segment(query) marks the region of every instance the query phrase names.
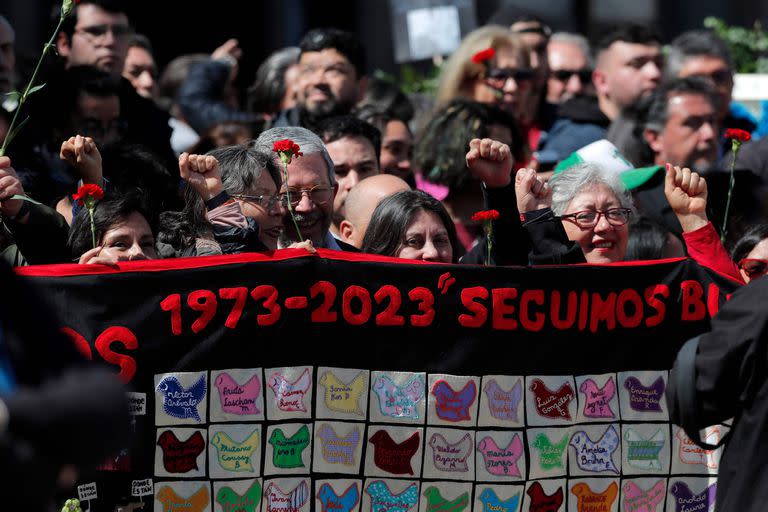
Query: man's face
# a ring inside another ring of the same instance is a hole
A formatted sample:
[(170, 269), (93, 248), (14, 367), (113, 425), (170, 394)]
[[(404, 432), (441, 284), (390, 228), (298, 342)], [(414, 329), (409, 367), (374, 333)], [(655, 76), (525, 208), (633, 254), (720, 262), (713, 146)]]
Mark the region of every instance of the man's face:
[(548, 52), (549, 72), (547, 86), (547, 101), (555, 105), (563, 102), (575, 95), (584, 93), (586, 89), (591, 89), (592, 85), (591, 78), (591, 72), (588, 68), (588, 61), (581, 48), (576, 44), (560, 41), (551, 41), (548, 46)]
[(700, 94), (683, 93), (685, 94), (673, 94), (668, 101), (668, 119), (662, 132), (658, 134), (655, 139), (649, 141), (652, 149), (656, 155), (656, 163), (660, 165), (667, 163), (678, 166), (690, 167), (700, 170), (707, 170), (717, 159), (717, 139), (718, 127), (713, 106), (707, 97)]
[(333, 223), (337, 228), (345, 216), (344, 206), (349, 190), (362, 180), (379, 173), (379, 166), (374, 146), (369, 140), (361, 136), (348, 136), (326, 144), (328, 152), (334, 164), (334, 169), (338, 186), (338, 190), (333, 203)]
[(13, 88), (14, 82), (15, 60), (15, 35), (13, 30), (9, 23), (4, 18), (0, 20), (0, 94), (10, 92)]
[(145, 98), (154, 99), (158, 93), (157, 72), (157, 67), (152, 56), (145, 48), (134, 46), (128, 50), (123, 71), (123, 76), (130, 81), (137, 93)]
[(597, 67), (602, 79), (595, 82), (599, 93), (603, 94), (618, 111), (636, 102), (639, 98), (647, 96), (655, 90), (661, 78), (662, 56), (660, 46), (656, 44), (640, 44), (616, 41), (599, 57)]
[(683, 78), (691, 76), (700, 76), (709, 80), (715, 88), (720, 100), (718, 108), (718, 118), (721, 122), (728, 114), (732, 97), (733, 83), (733, 77), (731, 69), (728, 66), (727, 62), (720, 58), (707, 56), (688, 57), (684, 63), (678, 74), (678, 78)]
[(309, 112), (325, 116), (333, 114), (348, 114), (361, 95), (363, 86), (353, 66), (346, 57), (333, 48), (327, 48), (317, 52), (306, 52), (301, 55), (299, 62), (298, 102)]
[[(288, 168), (288, 186), (292, 202), (297, 202), (293, 208), (296, 221), (304, 239), (310, 239), (316, 247), (324, 247), (326, 234), (330, 226), (336, 188), (330, 185), (328, 170), (325, 161), (320, 153), (314, 153), (293, 159)], [(290, 212), (287, 207), (282, 207), (283, 231), (280, 238), (280, 247), (286, 247), (292, 243), (299, 241)], [(311, 198), (326, 195), (318, 202)], [(286, 193), (286, 185), (282, 184), (281, 193)], [(312, 188), (318, 192), (310, 194)]]
[(106, 145), (119, 139), (121, 135), (119, 126), (120, 106), (119, 97), (115, 95), (103, 96), (97, 96), (85, 93), (81, 93), (78, 98), (76, 108), (71, 119), (73, 131), (70, 132), (92, 137), (99, 146)]
[(128, 47), (128, 38), (132, 32), (126, 15), (122, 13), (111, 13), (93, 4), (77, 6), (77, 21), (73, 34), (69, 38), (63, 33), (59, 35), (57, 46), (60, 55), (67, 59), (67, 66), (90, 65), (109, 72), (122, 72)]

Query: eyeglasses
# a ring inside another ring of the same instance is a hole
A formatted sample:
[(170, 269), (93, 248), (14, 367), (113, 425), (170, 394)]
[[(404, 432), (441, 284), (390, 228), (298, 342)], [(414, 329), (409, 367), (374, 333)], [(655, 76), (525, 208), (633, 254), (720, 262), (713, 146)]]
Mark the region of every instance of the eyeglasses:
[(112, 25), (106, 24), (101, 24), (97, 25), (76, 28), (74, 32), (85, 34), (95, 40), (102, 40), (110, 31), (115, 39), (121, 39), (133, 34), (133, 29), (131, 26), (124, 24), (116, 24)]
[(521, 69), (499, 68), (493, 68), (488, 71), (486, 78), (488, 81), (505, 82), (511, 77), (515, 82), (528, 81), (534, 79), (535, 71), (531, 69)]
[(292, 207), (297, 206), (300, 202), (305, 193), (311, 201), (317, 205), (324, 205), (332, 198), (334, 189), (333, 187), (322, 186), (318, 185), (309, 189), (300, 189), (288, 188), (287, 192), (283, 192), (278, 195), (281, 206), (287, 209), (288, 203), (288, 196), (290, 193), (290, 203)]
[(579, 70), (571, 70), (562, 69), (550, 71), (550, 77), (555, 79), (561, 82), (568, 82), (572, 76), (576, 75), (579, 79), (582, 84), (587, 84), (591, 83), (592, 70), (587, 69)]
[(768, 260), (751, 258), (744, 258), (738, 263), (738, 267), (744, 271), (748, 275), (751, 280), (765, 275), (768, 270)]
[(696, 74), (690, 76), (696, 76), (701, 77), (705, 79), (711, 80), (714, 84), (718, 86), (722, 86), (731, 84), (733, 77), (731, 71), (725, 69), (714, 71), (708, 74)]
[(598, 223), (601, 215), (604, 216), (609, 223), (614, 226), (620, 226), (627, 223), (631, 214), (631, 209), (627, 208), (613, 208), (603, 211), (583, 211), (562, 215), (558, 218), (562, 220), (568, 220), (574, 223), (582, 229), (587, 229), (595, 227)]
[(233, 194), (232, 197), (246, 202), (250, 202), (255, 204), (268, 211), (274, 209), (277, 205), (281, 198), (277, 195), (259, 195), (255, 196), (243, 194)]

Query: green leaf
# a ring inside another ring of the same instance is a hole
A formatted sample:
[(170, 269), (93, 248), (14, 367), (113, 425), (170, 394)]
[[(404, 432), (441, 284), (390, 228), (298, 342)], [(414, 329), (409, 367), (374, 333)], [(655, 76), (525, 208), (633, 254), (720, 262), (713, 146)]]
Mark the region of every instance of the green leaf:
[(8, 199), (18, 199), (30, 202), (34, 204), (40, 205), (43, 204), (29, 197), (24, 195), (15, 194)]
[(44, 83), (33, 87), (26, 93), (27, 95), (28, 96), (38, 91), (44, 87), (45, 87), (46, 83), (45, 85)]
[(6, 97), (10, 100), (14, 101), (18, 103), (21, 98), (22, 94), (18, 91), (16, 89), (5, 94)]

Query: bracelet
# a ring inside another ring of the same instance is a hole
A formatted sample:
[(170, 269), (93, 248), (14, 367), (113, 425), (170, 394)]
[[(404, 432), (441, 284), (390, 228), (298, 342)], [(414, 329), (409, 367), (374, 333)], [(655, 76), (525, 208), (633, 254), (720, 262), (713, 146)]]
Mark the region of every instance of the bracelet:
[(224, 190), (209, 200), (204, 202), (206, 207), (209, 211), (221, 206), (226, 203), (232, 199), (226, 190)]

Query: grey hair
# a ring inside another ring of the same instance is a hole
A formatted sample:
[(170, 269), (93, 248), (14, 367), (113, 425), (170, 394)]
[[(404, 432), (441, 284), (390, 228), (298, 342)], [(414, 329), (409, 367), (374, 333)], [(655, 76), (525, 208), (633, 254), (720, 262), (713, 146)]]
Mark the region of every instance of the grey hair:
[(587, 61), (587, 65), (591, 70), (594, 66), (594, 57), (588, 39), (580, 34), (565, 32), (556, 32), (550, 37), (549, 42), (550, 44), (556, 42), (573, 45), (579, 48), (584, 55)]
[(249, 145), (262, 152), (272, 154), (275, 162), (280, 166), (279, 157), (272, 151), (274, 143), (280, 140), (289, 139), (298, 144), (303, 155), (309, 155), (319, 153), (325, 162), (330, 185), (335, 186), (336, 180), (333, 161), (329, 155), (324, 144), (318, 135), (307, 129), (302, 127), (274, 127), (261, 133), (256, 140), (252, 141)]
[(624, 186), (618, 173), (606, 169), (598, 164), (589, 162), (576, 165), (554, 175), (549, 181), (549, 185), (552, 189), (552, 212), (558, 216), (564, 214), (566, 209), (572, 200), (581, 192), (593, 185), (603, 184), (610, 188), (619, 201), (622, 207), (634, 209), (631, 195)]
[(677, 78), (687, 59), (703, 56), (722, 59), (731, 71), (733, 70), (733, 62), (729, 47), (720, 37), (711, 30), (703, 29), (699, 30), (688, 30), (673, 40), (670, 45), (668, 54), (665, 60), (664, 76), (666, 81)]

